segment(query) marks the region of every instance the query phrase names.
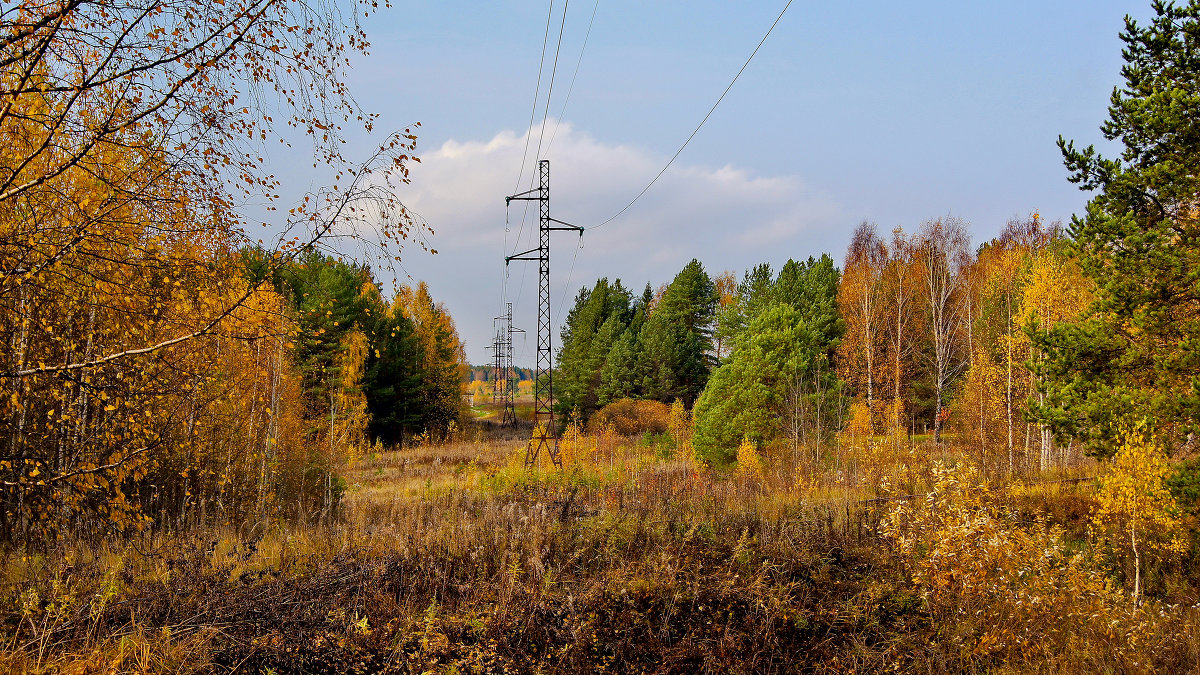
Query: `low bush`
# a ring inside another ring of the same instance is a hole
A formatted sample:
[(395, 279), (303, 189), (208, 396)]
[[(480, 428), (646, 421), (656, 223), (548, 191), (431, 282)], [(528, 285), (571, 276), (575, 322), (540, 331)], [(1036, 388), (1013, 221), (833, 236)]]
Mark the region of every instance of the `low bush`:
[(670, 427), (670, 407), (658, 401), (650, 400), (635, 400), (626, 398), (615, 401), (601, 408), (589, 421), (589, 429), (595, 431), (609, 426), (618, 434), (624, 436), (639, 436), (646, 433), (659, 434), (668, 432)]

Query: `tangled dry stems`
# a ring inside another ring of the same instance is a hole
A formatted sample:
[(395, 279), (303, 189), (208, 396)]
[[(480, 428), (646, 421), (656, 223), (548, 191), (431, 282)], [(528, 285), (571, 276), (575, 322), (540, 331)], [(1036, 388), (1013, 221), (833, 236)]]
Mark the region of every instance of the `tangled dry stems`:
[[(932, 498), (864, 501), (869, 494), (807, 466), (792, 466), (749, 477), (720, 474), (636, 441), (596, 441), (564, 472), (526, 472), (516, 465), (514, 444), (476, 441), (370, 455), (353, 468), (343, 516), (337, 523), (159, 534), (142, 540), (88, 547), (79, 541), (45, 553), (10, 551), (4, 561), (3, 670), (18, 672), (833, 672), (893, 670), (935, 672), (1190, 672), (1200, 667), (1198, 610), (1155, 600), (1134, 607), (1096, 552), (1079, 553), (1092, 497), (1074, 483), (1013, 494), (932, 464), (919, 471)], [(1184, 576), (1163, 574), (1158, 591), (1163, 600), (1188, 599), (1197, 592)]]

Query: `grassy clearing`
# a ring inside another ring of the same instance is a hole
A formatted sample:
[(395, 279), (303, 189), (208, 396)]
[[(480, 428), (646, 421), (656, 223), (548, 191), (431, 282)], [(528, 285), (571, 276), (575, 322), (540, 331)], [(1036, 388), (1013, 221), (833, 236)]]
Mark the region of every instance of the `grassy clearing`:
[(1095, 502), (1090, 482), (1073, 480), (1025, 485), (970, 478), (962, 454), (921, 444), (864, 457), (844, 449), (767, 450), (759, 472), (718, 472), (697, 466), (663, 436), (568, 435), (563, 442), (566, 471), (524, 470), (522, 441), (477, 439), (368, 455), (349, 470), (340, 519), (325, 525), (274, 525), (147, 536), (124, 544), (70, 542), (44, 553), (9, 551), (0, 562), (4, 587), (2, 672), (737, 672), (1097, 672), (1190, 672), (1200, 668), (1195, 558), (1163, 559), (1147, 575), (1151, 599), (1138, 608), (1122, 591), (1120, 566), (1089, 542), (1087, 521)]

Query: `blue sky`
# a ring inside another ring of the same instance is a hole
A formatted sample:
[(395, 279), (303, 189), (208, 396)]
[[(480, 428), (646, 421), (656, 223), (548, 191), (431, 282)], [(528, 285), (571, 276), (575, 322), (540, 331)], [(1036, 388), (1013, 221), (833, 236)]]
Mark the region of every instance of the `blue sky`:
[[(865, 218), (885, 231), (949, 213), (968, 220), (976, 244), (993, 237), (1009, 218), (1037, 210), (1052, 221), (1081, 211), (1087, 197), (1067, 181), (1055, 143), (1058, 134), (1098, 145), (1109, 94), (1119, 78), (1122, 18), (1149, 16), (1149, 3), (1091, 0), (794, 3), (720, 107), (660, 182), (620, 219), (585, 236), (582, 249), (573, 235), (557, 235), (552, 245), (553, 316), (557, 324), (575, 292), (600, 276), (619, 277), (631, 288), (667, 282), (693, 256), (713, 274), (829, 252), (840, 262), (852, 228)], [(380, 115), (379, 127), (394, 130), (420, 120), (419, 156), (402, 197), (434, 227), (435, 257), (414, 248), (405, 251), (402, 274), (427, 281), (455, 318), (472, 362), (486, 362), (492, 322), (504, 297), (514, 302), (517, 325), (536, 328), (536, 270), (514, 267), (505, 280), (501, 251), (533, 247), (531, 222), (517, 243), (521, 210), (514, 207), (507, 233), (503, 197), (516, 186), (537, 76), (549, 2), (430, 2), (400, 3), (368, 21), (371, 55), (355, 59), (350, 77), (359, 103)], [(569, 3), (543, 148), (552, 165), (552, 215), (586, 227), (607, 219), (651, 180), (716, 100), (783, 6), (783, 2), (644, 2), (577, 0)], [(556, 2), (532, 143), (536, 148), (563, 2)], [(593, 7), (596, 16), (570, 98), (560, 115)], [(534, 339), (517, 344), (517, 361), (532, 364)], [(280, 172), (287, 179), (304, 183), (306, 175)], [(524, 176), (535, 162), (531, 148)]]

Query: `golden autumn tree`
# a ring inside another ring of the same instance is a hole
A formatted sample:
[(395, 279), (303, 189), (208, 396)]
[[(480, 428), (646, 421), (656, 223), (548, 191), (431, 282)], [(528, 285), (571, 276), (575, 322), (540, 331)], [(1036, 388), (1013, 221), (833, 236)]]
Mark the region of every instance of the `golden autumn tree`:
[[(977, 338), (977, 346), (973, 351), (972, 369), (977, 366), (989, 370), (996, 367), (1003, 372), (1001, 389), (1004, 423), (1004, 440), (1008, 472), (1013, 473), (1015, 466), (1015, 441), (1016, 427), (1020, 420), (1020, 401), (1024, 400), (1023, 357), (1017, 352), (1017, 337), (1020, 331), (1016, 319), (1020, 301), (1020, 270), (1028, 252), (1026, 246), (1013, 238), (1003, 236), (981, 248), (976, 265), (979, 290), (979, 310), (974, 321), (974, 334)], [(990, 382), (990, 378), (978, 372), (974, 377), (969, 375), (970, 396), (979, 407), (972, 406), (972, 414), (978, 413), (981, 426), (989, 413), (982, 408), (990, 398), (988, 392), (978, 389)]]
[[(13, 539), (33, 539), (86, 522), (105, 530), (135, 528), (147, 517), (182, 519), (197, 511), (229, 519), (260, 510), (285, 486), (271, 477), (288, 455), (282, 448), (293, 428), (284, 409), (295, 399), (284, 345), (288, 322), (264, 275), (246, 275), (238, 251), (252, 240), (266, 239), (264, 265), (278, 269), (306, 247), (355, 234), (369, 221), (393, 253), (414, 226), (388, 186), (406, 179), (414, 136), (408, 131), (388, 137), (365, 163), (354, 164), (340, 154), (344, 125), (372, 126), (343, 84), (347, 53), (367, 48), (357, 18), (373, 10), (370, 2), (314, 5), (287, 1), (198, 3), (154, 0), (115, 2), (61, 1), (12, 3), (0, 8), (0, 338), (10, 347), (0, 369), (0, 529)], [(310, 135), (317, 163), (330, 167), (332, 188), (308, 195), (262, 237), (252, 234), (236, 206), (252, 198), (278, 210), (278, 184), (255, 149), (282, 137), (273, 130), (288, 125)]]
[(963, 432), (962, 437), (978, 454), (982, 467), (987, 465), (992, 453), (998, 447), (1003, 447), (1002, 441), (1005, 428), (1005, 386), (1003, 370), (993, 359), (983, 343), (977, 341), (971, 348), (969, 364), (964, 376), (956, 404), (960, 412), (959, 425)]
[(420, 393), (427, 433), (442, 435), (454, 429), (462, 412), (462, 382), (469, 366), (466, 360), (464, 346), (458, 335), (454, 322), (444, 305), (433, 301), (426, 283), (422, 281), (415, 287), (401, 286), (393, 301), (393, 306), (405, 317), (413, 322), (417, 339), (422, 383)]
[(912, 361), (916, 339), (914, 326), (920, 281), (915, 264), (916, 246), (900, 227), (893, 229), (892, 240), (888, 248), (889, 255), (882, 277), (884, 288), (884, 329), (882, 337), (886, 365), (882, 372), (885, 385), (890, 390), (891, 398), (884, 416), (889, 435), (898, 441), (905, 426), (904, 419), (911, 374), (914, 369)]
[(967, 360), (963, 347), (967, 304), (964, 297), (966, 288), (964, 271), (970, 263), (969, 242), (965, 221), (948, 216), (927, 221), (922, 226), (916, 241), (914, 255), (925, 312), (931, 349), (929, 353), (934, 401), (934, 432), (936, 441), (941, 442), (942, 429), (948, 410), (945, 406), (949, 386), (965, 367)]
[(714, 357), (718, 363), (728, 355), (731, 336), (727, 330), (723, 330), (724, 324), (722, 320), (727, 312), (735, 311), (735, 304), (737, 300), (738, 286), (735, 274), (731, 270), (727, 270), (713, 278), (714, 292), (717, 299), (717, 327), (713, 334)]
[[(1061, 322), (1075, 320), (1092, 302), (1094, 284), (1085, 275), (1075, 260), (1052, 248), (1043, 248), (1032, 255), (1029, 262), (1020, 305), (1015, 319), (1029, 331), (1048, 330)], [(1038, 424), (1038, 467), (1042, 470), (1049, 468), (1054, 460), (1054, 440), (1050, 429), (1043, 424)], [(1029, 333), (1021, 332), (1017, 340), (1033, 363), (1040, 361), (1044, 357), (1029, 339)], [(1035, 391), (1038, 402), (1045, 404), (1045, 392), (1036, 386), (1035, 373), (1029, 372), (1030, 390)], [(1060, 464), (1066, 457), (1058, 457)]]
[(1181, 553), (1187, 549), (1177, 503), (1165, 484), (1171, 470), (1164, 449), (1154, 441), (1145, 422), (1127, 430), (1109, 465), (1098, 481), (1099, 508), (1093, 518), (1094, 524), (1111, 537), (1119, 550), (1128, 551), (1133, 569), (1133, 587), (1130, 593), (1135, 603), (1139, 601), (1141, 592), (1142, 557), (1148, 547)]
[(1027, 449), (1032, 443), (1032, 428), (1024, 420), (1027, 399), (1034, 389), (1027, 363), (1031, 357), (1022, 307), (1034, 259), (1048, 250), (1062, 247), (1058, 225), (1046, 225), (1036, 212), (1025, 219), (1011, 219), (998, 237), (980, 247), (977, 257), (964, 272), (970, 281), (964, 298), (968, 307), (967, 337), (970, 359), (957, 402), (960, 413), (959, 426), (965, 437), (982, 446), (978, 449), (984, 458), (993, 457), (1011, 473), (1027, 462), (1028, 451), (1017, 453), (1018, 441)]
[(846, 324), (846, 331), (838, 350), (838, 373), (859, 395), (864, 396), (868, 409), (874, 405), (883, 348), (882, 340), (885, 304), (883, 278), (888, 262), (888, 250), (884, 241), (878, 236), (875, 225), (864, 221), (855, 229), (847, 252), (838, 292), (839, 310)]

